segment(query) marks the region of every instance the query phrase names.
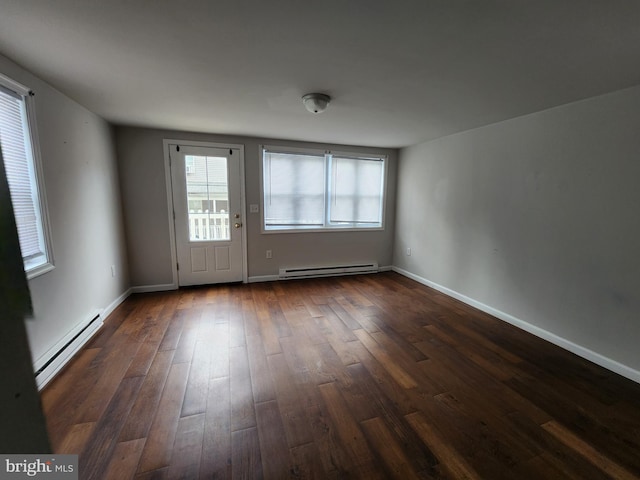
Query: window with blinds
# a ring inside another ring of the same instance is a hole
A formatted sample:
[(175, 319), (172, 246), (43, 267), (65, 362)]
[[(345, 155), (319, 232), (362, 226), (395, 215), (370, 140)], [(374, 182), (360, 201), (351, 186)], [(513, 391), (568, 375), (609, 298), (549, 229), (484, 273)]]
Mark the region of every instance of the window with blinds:
[(35, 129), (32, 125), (32, 112), (29, 107), (30, 93), (27, 88), (0, 74), (0, 144), (13, 207), (24, 264), (28, 279), (53, 268), (47, 240), (48, 231), (45, 224), (46, 212), (38, 182), (39, 178), (38, 172), (37, 153), (34, 135)]
[(263, 179), (263, 231), (299, 230), (366, 229), (383, 229), (384, 197), (386, 162), (385, 156), (336, 153), (321, 151), (288, 149), (277, 147), (263, 147), (262, 175)]

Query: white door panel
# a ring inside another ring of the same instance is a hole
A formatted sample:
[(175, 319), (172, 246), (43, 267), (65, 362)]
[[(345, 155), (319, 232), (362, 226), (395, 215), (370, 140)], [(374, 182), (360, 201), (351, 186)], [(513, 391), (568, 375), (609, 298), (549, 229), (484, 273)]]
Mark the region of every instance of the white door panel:
[(172, 188), (178, 269), (178, 282), (180, 286), (243, 281), (243, 242), (242, 227), (243, 222), (241, 180), (240, 150), (198, 146), (169, 144)]

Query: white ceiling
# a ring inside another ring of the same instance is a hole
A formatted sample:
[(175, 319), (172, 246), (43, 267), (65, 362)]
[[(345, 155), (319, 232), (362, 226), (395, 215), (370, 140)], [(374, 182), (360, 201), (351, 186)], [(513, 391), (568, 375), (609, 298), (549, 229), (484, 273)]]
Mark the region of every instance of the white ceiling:
[[(640, 80), (640, 2), (633, 0), (329, 0), (313, 2), (297, 0), (0, 0), (0, 51), (108, 121), (119, 124), (371, 146), (401, 147), (638, 84)], [(305, 110), (300, 99), (303, 94), (315, 91), (329, 93), (334, 99), (325, 113), (314, 116)]]

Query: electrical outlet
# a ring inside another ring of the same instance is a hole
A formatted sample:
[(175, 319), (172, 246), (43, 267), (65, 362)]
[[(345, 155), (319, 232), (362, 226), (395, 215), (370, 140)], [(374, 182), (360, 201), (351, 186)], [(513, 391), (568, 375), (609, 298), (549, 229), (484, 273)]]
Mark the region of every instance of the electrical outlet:
[(272, 257), (272, 250), (266, 250), (266, 257), (267, 259), (271, 259)]
[(406, 251), (406, 255), (409, 256), (411, 256), (411, 248), (409, 247), (407, 247)]

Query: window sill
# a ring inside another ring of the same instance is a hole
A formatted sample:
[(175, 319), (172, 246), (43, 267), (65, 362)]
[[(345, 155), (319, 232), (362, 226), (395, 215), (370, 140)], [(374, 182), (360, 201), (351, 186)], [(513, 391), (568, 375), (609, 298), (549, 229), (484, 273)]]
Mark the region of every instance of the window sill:
[(348, 232), (364, 232), (383, 231), (385, 226), (371, 227), (355, 227), (351, 226), (339, 227), (313, 227), (292, 227), (288, 228), (284, 227), (280, 227), (266, 228), (262, 227), (261, 232), (262, 234), (305, 233), (325, 233)]
[(26, 276), (28, 280), (35, 278), (53, 270), (56, 267), (51, 263), (46, 262), (37, 266), (32, 267), (25, 271)]

